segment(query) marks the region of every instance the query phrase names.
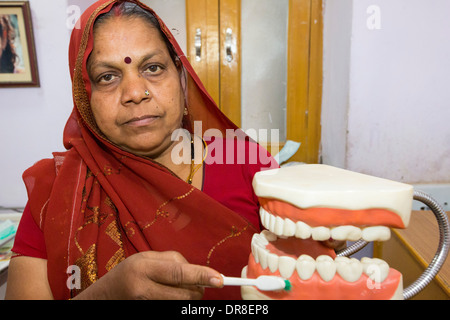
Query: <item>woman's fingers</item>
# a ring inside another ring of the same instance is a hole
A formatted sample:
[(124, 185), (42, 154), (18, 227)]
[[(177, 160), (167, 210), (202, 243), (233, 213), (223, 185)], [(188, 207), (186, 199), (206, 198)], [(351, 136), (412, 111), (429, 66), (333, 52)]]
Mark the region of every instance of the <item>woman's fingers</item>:
[(180, 262), (176, 260), (157, 260), (149, 259), (149, 269), (146, 270), (149, 278), (158, 283), (176, 287), (194, 286), (211, 287), (221, 287), (222, 283), (222, 277), (218, 272), (210, 268), (202, 266), (190, 264), (186, 262)]
[(144, 299), (153, 300), (170, 299), (175, 300), (188, 299), (192, 300), (199, 299), (203, 297), (205, 287), (209, 287), (218, 288), (222, 287), (223, 280), (220, 273), (208, 267), (190, 264), (187, 261), (181, 254), (174, 252), (144, 252), (133, 255), (126, 259), (91, 286), (80, 294), (77, 298), (84, 299), (100, 298), (101, 299)]

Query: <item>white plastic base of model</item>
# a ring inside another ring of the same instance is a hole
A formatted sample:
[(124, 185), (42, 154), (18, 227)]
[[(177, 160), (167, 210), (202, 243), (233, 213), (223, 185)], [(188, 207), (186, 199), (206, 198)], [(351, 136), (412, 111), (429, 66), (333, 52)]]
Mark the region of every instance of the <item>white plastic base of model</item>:
[(413, 199), (413, 186), (389, 180), (358, 173), (326, 165), (298, 165), (259, 172), (255, 176), (253, 182), (254, 191), (258, 197), (276, 199), (286, 202), (303, 209), (318, 207), (357, 210), (376, 208), (389, 210), (399, 215), (406, 228), (409, 222)]

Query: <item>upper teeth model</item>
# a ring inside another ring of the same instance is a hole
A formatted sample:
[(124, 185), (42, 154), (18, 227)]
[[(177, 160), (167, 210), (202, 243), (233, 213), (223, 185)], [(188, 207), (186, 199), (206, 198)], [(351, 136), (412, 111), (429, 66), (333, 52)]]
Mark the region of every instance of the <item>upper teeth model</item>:
[(288, 291), (260, 292), (254, 287), (242, 287), (242, 299), (403, 299), (402, 275), (382, 260), (365, 258), (360, 261), (353, 258), (337, 257), (333, 250), (324, 246), (321, 242), (328, 239), (345, 240), (387, 241), (390, 237), (390, 228), (406, 228), (409, 222), (413, 198), (413, 186), (357, 173), (324, 165), (300, 165), (256, 173), (253, 183), (254, 190), (261, 203), (260, 215), (263, 226), (267, 229), (260, 234), (255, 234), (252, 241), (248, 266), (243, 269), (243, 277), (255, 278), (261, 275), (278, 275), (291, 281), (292, 289)]

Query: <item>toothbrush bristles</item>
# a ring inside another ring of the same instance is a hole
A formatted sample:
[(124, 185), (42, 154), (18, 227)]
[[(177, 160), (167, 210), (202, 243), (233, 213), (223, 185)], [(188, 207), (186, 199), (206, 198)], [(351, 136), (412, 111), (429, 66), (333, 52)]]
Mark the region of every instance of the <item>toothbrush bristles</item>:
[(286, 291), (290, 291), (292, 288), (292, 286), (289, 280), (284, 280), (285, 284), (285, 286), (284, 290)]

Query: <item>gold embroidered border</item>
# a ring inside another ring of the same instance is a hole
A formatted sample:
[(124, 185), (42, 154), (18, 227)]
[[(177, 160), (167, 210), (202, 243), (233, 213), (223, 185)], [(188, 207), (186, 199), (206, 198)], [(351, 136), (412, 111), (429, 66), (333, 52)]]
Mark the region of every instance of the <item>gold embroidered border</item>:
[(186, 194), (173, 198), (165, 202), (157, 209), (154, 220), (148, 224), (143, 227), (142, 230), (143, 231), (148, 228), (152, 226), (157, 220), (160, 217), (168, 218), (169, 213), (166, 211), (162, 210), (163, 208), (171, 202), (177, 200), (181, 200), (187, 197), (193, 193), (195, 189), (193, 186)]
[(211, 261), (210, 260), (213, 253), (217, 248), (228, 240), (233, 238), (238, 237), (245, 231), (248, 229), (249, 225), (248, 225), (245, 227), (240, 231), (234, 226), (232, 226), (231, 232), (232, 233), (220, 241), (215, 245), (212, 248), (209, 252), (207, 256), (207, 258), (206, 265), (209, 266)]
[(94, 244), (89, 247), (89, 248), (85, 254), (74, 263), (81, 269), (81, 290), (85, 289), (98, 280), (98, 269), (96, 261), (96, 245)]
[(125, 259), (125, 253), (124, 249), (120, 248), (121, 249), (118, 249), (114, 255), (110, 258), (105, 267), (106, 270), (109, 271), (112, 269)]
[(118, 228), (116, 219), (115, 221), (114, 219), (107, 227), (106, 230), (106, 234), (120, 247), (122, 247), (122, 237)]

